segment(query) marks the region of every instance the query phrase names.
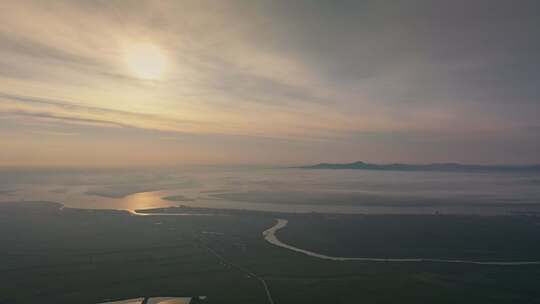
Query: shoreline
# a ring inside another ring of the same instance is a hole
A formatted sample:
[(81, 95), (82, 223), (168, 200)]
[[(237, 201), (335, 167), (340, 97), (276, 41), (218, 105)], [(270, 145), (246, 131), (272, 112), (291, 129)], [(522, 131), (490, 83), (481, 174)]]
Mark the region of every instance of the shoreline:
[(534, 211), (529, 211), (515, 212), (510, 211), (503, 213), (480, 213), (476, 212), (462, 213), (450, 213), (440, 212), (424, 213), (420, 212), (416, 213), (370, 212), (359, 213), (345, 212), (318, 212), (312, 211), (308, 212), (292, 211), (287, 212), (279, 211), (233, 208), (196, 207), (187, 205), (175, 205), (164, 207), (137, 209), (88, 208), (72, 207), (64, 203), (44, 200), (40, 201), (23, 200), (21, 201), (0, 201), (0, 208), (4, 206), (8, 207), (37, 208), (49, 206), (50, 209), (66, 212), (72, 212), (121, 213), (131, 215), (149, 216), (152, 215), (156, 216), (161, 215), (165, 216), (176, 215), (205, 215), (210, 216), (214, 215), (218, 216), (223, 215), (245, 215), (271, 217), (276, 217), (329, 216), (344, 216), (348, 217), (365, 216), (429, 216), (458, 217), (462, 216), (469, 217), (528, 217), (526, 216), (540, 217), (540, 212)]

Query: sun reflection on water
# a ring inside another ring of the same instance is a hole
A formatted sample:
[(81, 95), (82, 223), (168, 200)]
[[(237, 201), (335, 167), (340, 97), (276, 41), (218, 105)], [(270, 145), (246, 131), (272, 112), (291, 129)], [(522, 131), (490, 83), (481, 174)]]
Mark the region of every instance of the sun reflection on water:
[(162, 191), (154, 191), (152, 192), (143, 192), (130, 195), (125, 197), (121, 199), (121, 203), (125, 209), (132, 211), (136, 210), (154, 208), (162, 207), (171, 205), (170, 202), (166, 202), (161, 199), (163, 195)]

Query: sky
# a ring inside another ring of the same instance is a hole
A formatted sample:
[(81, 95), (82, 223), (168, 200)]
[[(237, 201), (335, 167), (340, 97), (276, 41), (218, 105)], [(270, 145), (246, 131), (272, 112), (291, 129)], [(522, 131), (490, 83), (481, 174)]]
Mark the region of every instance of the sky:
[(86, 167), (257, 164), (281, 165), (355, 161), (428, 163), (447, 162), (513, 164), (540, 163), (540, 2), (519, 0), (289, 1), (5, 1), (1, 2), (0, 19), (0, 166), (65, 166)]

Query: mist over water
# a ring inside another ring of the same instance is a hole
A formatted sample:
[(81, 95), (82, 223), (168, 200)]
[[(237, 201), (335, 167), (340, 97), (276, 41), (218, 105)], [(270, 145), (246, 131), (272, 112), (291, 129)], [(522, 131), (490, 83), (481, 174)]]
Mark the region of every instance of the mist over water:
[(0, 201), (51, 201), (63, 203), (66, 207), (98, 209), (117, 209), (132, 210), (182, 205), (198, 207), (221, 208), (290, 212), (369, 213), (446, 213), (479, 214), (540, 213), (540, 175), (523, 173), (477, 173), (346, 170), (265, 169), (257, 168), (191, 168), (174, 170), (145, 170), (70, 171), (22, 170), (0, 171)]

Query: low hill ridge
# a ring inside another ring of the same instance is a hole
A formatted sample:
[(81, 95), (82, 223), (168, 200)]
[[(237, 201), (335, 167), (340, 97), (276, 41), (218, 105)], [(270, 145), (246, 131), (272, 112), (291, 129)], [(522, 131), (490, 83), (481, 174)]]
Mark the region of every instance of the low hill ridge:
[(461, 172), (478, 171), (521, 172), (540, 172), (540, 164), (534, 165), (479, 165), (475, 164), (445, 163), (415, 164), (396, 163), (386, 164), (378, 164), (368, 163), (360, 161), (349, 163), (320, 163), (315, 165), (303, 166), (296, 168), (309, 169), (353, 169), (376, 170), (414, 171), (454, 171)]

